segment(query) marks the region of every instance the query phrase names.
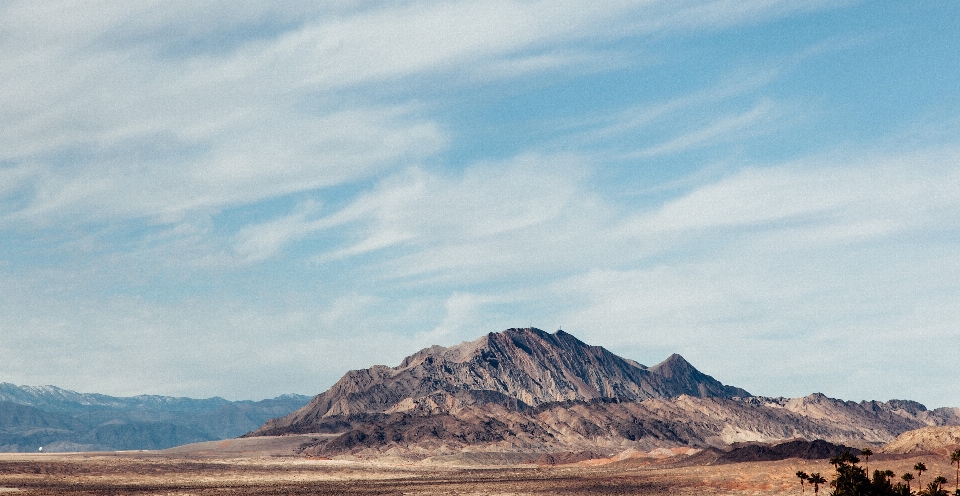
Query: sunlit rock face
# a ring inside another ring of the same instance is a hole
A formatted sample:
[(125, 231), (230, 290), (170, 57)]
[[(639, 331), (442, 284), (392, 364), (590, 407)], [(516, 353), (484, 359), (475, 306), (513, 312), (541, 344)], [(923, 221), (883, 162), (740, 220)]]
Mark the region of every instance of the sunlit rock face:
[(535, 328), (512, 329), (450, 347), (432, 346), (409, 356), (397, 367), (378, 366), (349, 372), (327, 391), (319, 395), (304, 408), (285, 418), (274, 421), (260, 430), (283, 429), (303, 430), (320, 418), (365, 413), (390, 413), (416, 411), (422, 413), (448, 413), (470, 405), (497, 404), (518, 410), (553, 402), (590, 400), (604, 398), (634, 401), (652, 398), (672, 398), (682, 395), (698, 397), (749, 397), (749, 393), (741, 389), (725, 385), (696, 369), (680, 356), (675, 354), (662, 363), (650, 368), (620, 357), (599, 346), (590, 346), (562, 330), (551, 334)]

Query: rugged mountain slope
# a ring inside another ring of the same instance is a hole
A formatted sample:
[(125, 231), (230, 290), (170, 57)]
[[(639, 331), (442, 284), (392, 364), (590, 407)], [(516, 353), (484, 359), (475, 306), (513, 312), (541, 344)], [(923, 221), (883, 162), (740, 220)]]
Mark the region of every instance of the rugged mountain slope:
[(917, 454), (930, 452), (947, 451), (960, 448), (960, 426), (940, 426), (936, 427), (926, 427), (902, 433), (895, 439), (878, 451), (882, 453), (894, 453)]
[(45, 412), (32, 406), (18, 404), (7, 401), (0, 401), (0, 451), (20, 451), (19, 446), (30, 446), (34, 452), (38, 447), (49, 444), (50, 440), (69, 435), (79, 429), (87, 429), (88, 426), (66, 414)]
[[(862, 414), (864, 405), (853, 403), (835, 419), (809, 417), (784, 407), (777, 402), (754, 398), (698, 398), (685, 395), (675, 398), (622, 401), (608, 398), (550, 403), (521, 411), (494, 404), (464, 407), (453, 412), (427, 415), (413, 413), (365, 414), (325, 417), (317, 431), (344, 434), (339, 438), (310, 447), (311, 452), (327, 456), (346, 453), (363, 455), (387, 452), (426, 456), (431, 454), (467, 451), (511, 451), (564, 452), (590, 451), (610, 454), (630, 449), (648, 451), (660, 448), (686, 447), (726, 449), (737, 443), (780, 443), (796, 439), (821, 440), (849, 446), (884, 443), (911, 426), (925, 425), (916, 417), (893, 423), (879, 415), (874, 418)], [(890, 409), (889, 403), (878, 403), (878, 410)], [(814, 401), (821, 395), (812, 395), (803, 399)]]
[(0, 451), (35, 451), (42, 446), (45, 451), (75, 451), (137, 449), (159, 449), (195, 442), (235, 437), (254, 428), (269, 419), (287, 414), (304, 405), (309, 398), (294, 394), (261, 401), (229, 401), (221, 398), (199, 399), (152, 396), (120, 398), (97, 394), (79, 393), (50, 386), (36, 387), (0, 383)]
[(386, 453), (424, 456), (465, 451), (508, 452), (601, 453), (681, 447), (726, 448), (735, 443), (780, 443), (801, 438), (854, 446), (885, 443), (905, 431), (925, 426), (960, 424), (956, 409), (928, 410), (918, 403), (898, 400), (886, 402), (847, 402), (816, 394), (796, 399), (753, 397), (742, 389), (726, 386), (697, 370), (677, 354), (650, 368), (581, 342), (563, 331), (551, 334), (535, 329), (511, 329), (448, 348), (436, 346), (419, 351), (395, 367), (378, 366), (348, 373), (329, 390), (287, 417), (272, 420), (248, 436), (322, 432), (342, 435), (305, 448), (309, 452), (325, 456), (349, 453), (361, 456)]
[(363, 370), (350, 371), (330, 389), (314, 398), (308, 405), (287, 417), (269, 422), (255, 433), (262, 435), (315, 431), (323, 418), (356, 414), (412, 412), (427, 413), (447, 413), (472, 405), (498, 404), (518, 410), (558, 401), (586, 401), (598, 398), (614, 398), (631, 401), (653, 398), (672, 398), (683, 394), (699, 397), (749, 397), (749, 393), (741, 389), (727, 386), (700, 372), (678, 355), (674, 355), (655, 367), (649, 368), (622, 358), (601, 347), (588, 345), (562, 330), (552, 334), (534, 328), (527, 328), (491, 333), (477, 340), (448, 348), (436, 346), (422, 350), (408, 357), (397, 367), (376, 366)]
[(796, 413), (819, 424), (827, 427), (845, 429), (853, 426), (864, 440), (871, 442), (888, 442), (901, 433), (927, 426), (960, 425), (960, 416), (956, 408), (940, 408), (928, 411), (925, 406), (917, 402), (904, 400), (891, 400), (887, 402), (872, 401), (854, 402), (830, 398), (818, 392), (801, 398), (754, 398), (750, 400)]

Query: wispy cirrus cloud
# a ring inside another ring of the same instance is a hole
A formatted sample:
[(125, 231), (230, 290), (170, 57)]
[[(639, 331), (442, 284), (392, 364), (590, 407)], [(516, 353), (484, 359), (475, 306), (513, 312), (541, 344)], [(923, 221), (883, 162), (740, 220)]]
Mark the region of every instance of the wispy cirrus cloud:
[[(643, 255), (635, 265), (597, 267), (554, 283), (555, 290), (574, 302), (563, 318), (568, 325), (584, 328), (587, 337), (629, 350), (649, 350), (652, 342), (666, 350), (684, 350), (699, 363), (706, 363), (755, 393), (797, 395), (832, 383), (830, 394), (847, 398), (876, 398), (888, 394), (918, 397), (940, 405), (936, 391), (945, 385), (941, 379), (921, 391), (912, 381), (896, 379), (895, 392), (887, 374), (866, 375), (854, 388), (830, 382), (828, 376), (846, 371), (845, 357), (873, 357), (862, 365), (873, 371), (872, 360), (896, 370), (914, 336), (944, 351), (957, 346), (948, 336), (960, 309), (946, 300), (960, 288), (955, 282), (960, 259), (949, 246), (960, 217), (960, 155), (953, 148), (885, 156), (866, 156), (852, 162), (821, 157), (774, 167), (745, 169), (727, 177), (705, 183), (647, 213), (630, 216), (620, 227), (622, 234), (608, 238), (630, 240)], [(749, 355), (753, 365), (743, 371), (734, 364)], [(823, 361), (796, 352), (796, 346), (805, 346)], [(918, 238), (943, 240), (918, 245)], [(753, 375), (758, 368), (769, 371), (764, 377)], [(730, 353), (743, 355), (731, 361)]]
[[(762, 17), (787, 15), (798, 8), (823, 8), (824, 3), (794, 4), (760, 1), (744, 5), (637, 2), (591, 5), (576, 2), (519, 2), (493, 0), (476, 3), (416, 2), (386, 8), (353, 1), (317, 6), (285, 1), (269, 7), (251, 1), (229, 6), (205, 2), (191, 4), (147, 3), (136, 6), (104, 1), (97, 5), (8, 3), (3, 6), (3, 31), (10, 33), (0, 63), (4, 75), (0, 87), (0, 139), (6, 144), (0, 156), (22, 179), (17, 202), (5, 204), (6, 220), (37, 222), (64, 215), (176, 218), (185, 211), (221, 208), (285, 194), (335, 185), (371, 176), (398, 162), (430, 155), (445, 145), (445, 131), (429, 118), (399, 106), (372, 101), (346, 106), (337, 94), (415, 76), (470, 72), (511, 78), (528, 71), (553, 70), (603, 58), (603, 42), (665, 30), (748, 23)], [(574, 42), (596, 39), (602, 51), (592, 55)]]
[[(591, 166), (580, 158), (560, 155), (554, 156), (525, 155), (500, 163), (475, 164), (460, 174), (446, 174), (412, 168), (385, 178), (371, 191), (361, 195), (340, 210), (322, 215), (308, 203), (289, 214), (260, 224), (246, 227), (236, 237), (236, 250), (259, 260), (275, 255), (286, 245), (318, 232), (335, 228), (345, 228), (353, 234), (342, 246), (320, 256), (320, 260), (342, 258), (385, 249), (413, 250), (420, 263), (412, 261), (399, 271), (404, 274), (433, 270), (426, 266), (444, 263), (445, 257), (435, 250), (456, 250), (458, 246), (467, 252), (475, 242), (489, 243), (491, 249), (525, 231), (557, 229), (564, 222), (573, 221), (595, 208), (600, 216), (603, 206), (591, 203), (593, 195), (579, 186), (583, 177), (590, 174)], [(475, 260), (479, 263), (486, 257), (480, 256)]]
[(753, 226), (783, 228), (802, 226), (805, 222), (852, 223), (887, 220), (892, 225), (927, 227), (937, 224), (928, 219), (943, 221), (943, 215), (951, 216), (957, 200), (955, 195), (946, 193), (959, 179), (954, 167), (960, 161), (954, 151), (948, 148), (878, 158), (873, 164), (866, 158), (839, 166), (826, 157), (764, 169), (746, 168), (716, 182), (697, 188), (650, 213), (637, 216), (623, 225), (624, 233), (638, 235), (674, 232), (681, 233), (709, 233), (713, 229)]
[(756, 133), (763, 124), (768, 126), (776, 120), (778, 113), (774, 104), (769, 101), (761, 101), (745, 112), (739, 114), (723, 116), (703, 127), (675, 136), (664, 142), (629, 154), (628, 158), (646, 158), (678, 153), (693, 148), (704, 146), (708, 144), (742, 138), (743, 134), (752, 129)]

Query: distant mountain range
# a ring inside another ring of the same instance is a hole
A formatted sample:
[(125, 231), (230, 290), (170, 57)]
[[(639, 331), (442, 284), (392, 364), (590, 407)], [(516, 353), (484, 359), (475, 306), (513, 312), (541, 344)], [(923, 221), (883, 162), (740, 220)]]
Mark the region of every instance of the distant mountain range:
[(100, 394), (79, 393), (50, 386), (34, 387), (0, 383), (0, 452), (38, 451), (41, 446), (46, 451), (79, 451), (161, 449), (196, 442), (232, 438), (257, 427), (270, 418), (285, 415), (303, 406), (311, 398), (298, 395), (286, 395), (261, 401), (231, 401), (221, 398), (197, 399), (161, 396), (112, 397)]
[[(941, 426), (960, 426), (960, 408), (926, 409), (922, 404), (905, 400), (850, 402), (815, 394), (800, 398), (759, 397), (705, 375), (676, 353), (652, 368), (618, 356), (601, 347), (587, 345), (569, 333), (513, 328), (452, 347), (432, 346), (407, 357), (397, 367), (378, 366), (348, 372), (328, 390), (313, 398), (289, 394), (262, 401), (229, 401), (222, 398), (196, 399), (159, 396), (115, 397), (74, 392), (51, 386), (33, 387), (0, 383), (0, 451), (72, 451), (161, 449), (196, 442), (245, 437), (325, 433), (301, 448), (306, 454), (371, 456), (394, 455), (417, 458), (458, 453), (543, 453), (548, 463), (580, 457), (698, 447), (704, 463), (787, 456), (812, 456), (849, 446), (881, 445), (913, 429), (928, 428), (912, 437), (908, 434), (897, 441), (915, 451), (926, 445), (946, 446), (958, 438), (955, 429), (929, 430)], [(828, 441), (831, 445), (792, 442), (799, 438)], [(751, 447), (750, 443), (767, 443), (770, 449)]]
[(601, 347), (588, 345), (566, 332), (548, 333), (532, 327), (491, 333), (475, 341), (449, 347), (432, 346), (409, 356), (397, 367), (378, 366), (348, 372), (339, 382), (290, 415), (269, 421), (246, 437), (314, 432), (340, 435), (319, 440), (305, 451), (320, 455), (352, 454), (361, 456), (387, 453), (418, 457), (463, 451), (506, 451), (615, 453), (624, 450), (648, 450), (686, 446), (727, 448), (738, 442), (780, 443), (798, 438), (819, 439), (852, 446), (887, 443), (902, 432), (927, 426), (960, 425), (960, 408), (927, 409), (916, 401), (848, 402), (817, 394), (795, 399), (757, 397), (740, 388), (728, 386), (701, 372), (677, 354), (652, 368), (618, 356)]

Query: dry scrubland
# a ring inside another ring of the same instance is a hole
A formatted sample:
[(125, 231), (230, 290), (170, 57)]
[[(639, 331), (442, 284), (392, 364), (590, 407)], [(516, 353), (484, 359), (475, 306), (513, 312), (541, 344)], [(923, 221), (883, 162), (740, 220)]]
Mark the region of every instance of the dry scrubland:
[[(548, 467), (525, 464), (502, 466), (455, 466), (430, 463), (324, 460), (295, 456), (284, 447), (300, 441), (296, 438), (265, 440), (257, 447), (234, 440), (160, 452), (59, 454), (0, 454), (0, 490), (3, 494), (44, 495), (281, 495), (335, 494), (350, 495), (527, 495), (708, 494), (792, 495), (800, 493), (795, 471), (833, 473), (827, 461), (791, 460), (709, 466), (665, 467), (641, 458), (594, 466), (582, 464)], [(931, 470), (923, 474), (923, 481), (941, 474), (947, 476), (954, 474), (948, 459), (929, 455), (897, 460), (871, 460), (871, 468), (890, 468), (899, 474), (910, 470), (916, 461), (923, 460)]]

